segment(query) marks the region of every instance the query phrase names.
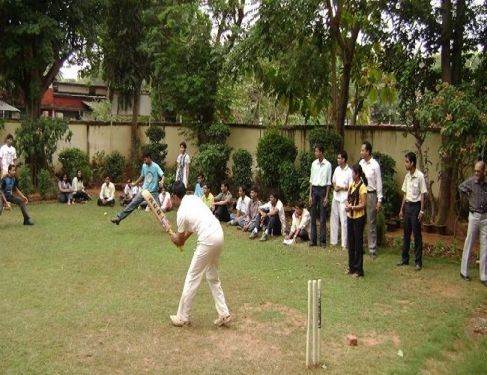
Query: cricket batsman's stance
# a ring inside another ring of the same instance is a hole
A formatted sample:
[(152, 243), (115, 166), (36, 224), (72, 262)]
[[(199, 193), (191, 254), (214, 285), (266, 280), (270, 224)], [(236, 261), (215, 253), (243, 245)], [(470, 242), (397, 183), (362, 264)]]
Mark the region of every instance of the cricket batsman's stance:
[(223, 248), (224, 240), (223, 231), (218, 220), (200, 198), (193, 195), (186, 195), (185, 184), (181, 181), (173, 183), (172, 196), (173, 204), (179, 207), (177, 214), (177, 232), (170, 236), (172, 241), (176, 246), (182, 246), (192, 233), (197, 233), (197, 245), (185, 281), (179, 305), (177, 314), (169, 316), (174, 326), (180, 327), (191, 324), (190, 317), (191, 305), (204, 274), (210, 287), (219, 317), (213, 322), (217, 326), (227, 325), (231, 319), (219, 278), (218, 273), (219, 258)]

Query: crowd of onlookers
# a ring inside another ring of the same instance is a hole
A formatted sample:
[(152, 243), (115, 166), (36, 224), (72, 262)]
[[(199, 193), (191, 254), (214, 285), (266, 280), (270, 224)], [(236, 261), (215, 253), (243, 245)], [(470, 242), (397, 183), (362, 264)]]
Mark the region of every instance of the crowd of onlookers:
[[(347, 272), (357, 277), (363, 277), (364, 231), (366, 227), (368, 251), (374, 259), (377, 255), (377, 213), (382, 207), (383, 194), (380, 164), (372, 157), (372, 145), (367, 141), (363, 141), (360, 151), (361, 161), (349, 167), (347, 151), (340, 151), (337, 156), (337, 166), (333, 172), (331, 162), (324, 158), (324, 146), (316, 145), (314, 149), (315, 158), (310, 168), (308, 210), (304, 201), (294, 202), (291, 225), (287, 226), (284, 206), (277, 191), (271, 191), (268, 200), (261, 199), (258, 186), (252, 186), (249, 190), (244, 186), (238, 186), (238, 198), (234, 200), (228, 183), (223, 182), (217, 195), (212, 194), (210, 184), (200, 174), (193, 193), (202, 200), (219, 220), (248, 233), (251, 240), (260, 236), (260, 240), (265, 241), (271, 236), (284, 236), (283, 244), (290, 245), (301, 242), (307, 242), (309, 246), (327, 246), (326, 217), (330, 208), (330, 244), (348, 251), (349, 262)], [(424, 174), (416, 168), (416, 155), (410, 152), (405, 155), (404, 164), (406, 171), (402, 187), (403, 197), (399, 214), (405, 223), (401, 258), (397, 266), (409, 265), (409, 253), (412, 234), (414, 238), (414, 258), (416, 271), (423, 269), (421, 223), (423, 219), (427, 190)], [(469, 201), (469, 220), (467, 237), (465, 241), (460, 277), (468, 281), (468, 261), (475, 241), (480, 235), (480, 279), (487, 287), (487, 182), (485, 178), (485, 162), (480, 160), (474, 166), (475, 175), (460, 184), (459, 191), (467, 196)], [(147, 208), (141, 193), (142, 188), (148, 188), (164, 212), (172, 209), (171, 195), (165, 189), (163, 182), (164, 173), (147, 153), (144, 158), (140, 177), (134, 182), (128, 180), (120, 197), (120, 204), (126, 208), (111, 221), (117, 225), (135, 208)], [(0, 213), (12, 203), (20, 206), (26, 226), (33, 224), (25, 205), (29, 200), (19, 189), (16, 174), (16, 151), (13, 145), (13, 136), (9, 134), (0, 150), (0, 162), (2, 169), (0, 204)], [(76, 203), (85, 203), (92, 198), (85, 188), (82, 171), (78, 170), (72, 181), (66, 173), (58, 180), (58, 201), (70, 205)], [(182, 181), (187, 188), (191, 159), (186, 151), (186, 142), (180, 142), (180, 153), (177, 158), (176, 181)], [(108, 175), (101, 187), (97, 202), (99, 206), (115, 206), (115, 186)], [(318, 218), (320, 223), (319, 234), (317, 224)]]

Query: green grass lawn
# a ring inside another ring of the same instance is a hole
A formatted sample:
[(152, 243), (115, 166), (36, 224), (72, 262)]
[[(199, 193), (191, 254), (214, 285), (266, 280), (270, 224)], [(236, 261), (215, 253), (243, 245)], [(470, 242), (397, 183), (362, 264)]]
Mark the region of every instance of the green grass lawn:
[[(31, 204), (28, 208), (35, 222), (34, 227), (24, 227), (19, 209), (4, 213), (0, 218), (0, 373), (129, 373), (190, 374), (290, 374), (305, 373), (305, 351), (307, 295), (307, 279), (322, 278), (322, 359), (329, 374), (479, 374), (487, 372), (485, 357), (487, 350), (487, 289), (478, 282), (478, 269), (472, 268), (472, 282), (462, 282), (459, 277), (459, 264), (450, 260), (425, 258), (422, 272), (414, 272), (414, 266), (399, 268), (395, 266), (399, 258), (399, 249), (381, 249), (377, 260), (365, 259), (365, 277), (358, 280), (344, 274), (348, 258), (342, 250), (283, 246), (280, 239), (272, 239), (265, 243), (248, 240), (246, 235), (231, 227), (225, 227), (225, 249), (221, 258), (220, 275), (228, 304), (235, 318), (230, 328), (215, 328), (212, 322), (217, 316), (208, 287), (203, 281), (193, 307), (193, 327), (177, 328), (171, 326), (168, 317), (176, 312), (184, 278), (192, 256), (195, 240), (191, 237), (182, 254), (168, 240), (150, 213), (137, 210), (117, 227), (108, 221), (119, 208), (99, 208), (92, 202), (86, 205), (67, 206), (54, 203)], [(346, 343), (347, 333), (358, 336), (358, 347), (349, 347)], [(175, 213), (168, 215), (174, 223)]]

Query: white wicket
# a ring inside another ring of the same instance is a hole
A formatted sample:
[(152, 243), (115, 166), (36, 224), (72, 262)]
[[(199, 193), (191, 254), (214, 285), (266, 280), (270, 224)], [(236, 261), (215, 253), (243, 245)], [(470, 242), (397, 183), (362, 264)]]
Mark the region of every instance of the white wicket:
[(320, 342), (321, 320), (321, 279), (317, 280), (308, 280), (308, 310), (306, 352), (306, 366), (309, 368), (319, 366), (320, 362)]

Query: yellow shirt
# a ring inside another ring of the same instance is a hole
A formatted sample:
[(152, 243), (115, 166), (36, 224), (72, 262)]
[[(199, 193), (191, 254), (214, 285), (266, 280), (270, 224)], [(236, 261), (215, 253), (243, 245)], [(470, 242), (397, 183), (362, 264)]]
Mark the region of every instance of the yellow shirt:
[[(364, 208), (363, 209), (351, 211), (347, 212), (347, 216), (351, 218), (356, 219), (361, 217), (365, 215), (365, 211), (367, 196), (367, 187), (362, 183), (360, 187), (359, 194), (359, 204), (364, 206)], [(356, 184), (352, 181), (350, 185), (349, 192), (349, 194), (353, 193), (356, 190), (357, 186), (360, 182), (360, 181)]]
[(201, 198), (204, 203), (205, 203), (210, 209), (213, 204), (214, 200), (214, 195), (213, 197), (212, 193), (209, 193), (208, 197), (206, 197), (203, 193), (203, 196)]

